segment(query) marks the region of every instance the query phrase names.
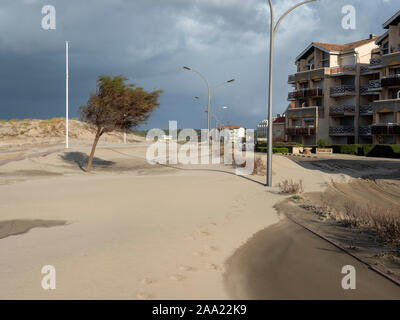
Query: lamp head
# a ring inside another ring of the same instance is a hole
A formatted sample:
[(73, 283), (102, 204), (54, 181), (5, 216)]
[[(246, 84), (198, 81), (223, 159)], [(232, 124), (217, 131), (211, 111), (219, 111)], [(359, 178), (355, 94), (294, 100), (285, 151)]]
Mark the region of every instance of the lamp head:
[(191, 68), (184, 66), (183, 69), (186, 70), (190, 71), (191, 69)]
[(229, 83), (235, 82), (235, 79), (232, 79), (228, 81), (226, 82)]

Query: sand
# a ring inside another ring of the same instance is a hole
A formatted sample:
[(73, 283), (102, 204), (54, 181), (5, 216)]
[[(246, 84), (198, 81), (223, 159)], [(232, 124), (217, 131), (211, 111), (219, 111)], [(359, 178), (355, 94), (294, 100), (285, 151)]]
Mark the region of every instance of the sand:
[(13, 220), (9, 221), (0, 221), (0, 239), (12, 236), (20, 235), (26, 233), (34, 228), (48, 228), (52, 227), (65, 225), (67, 221), (54, 221), (50, 220), (46, 221), (42, 220)]
[[(357, 299), (400, 299), (400, 288), (370, 270), (366, 266), (302, 228), (286, 220), (281, 223), (259, 232), (250, 239), (243, 247), (236, 251), (234, 255), (228, 259), (225, 280), (227, 287), (233, 298), (238, 299), (311, 299), (315, 300), (328, 299), (342, 299), (346, 300)], [(342, 266), (351, 265), (356, 268), (356, 290), (342, 290), (341, 282), (344, 275), (341, 274)]]
[[(136, 143), (125, 146), (119, 143), (99, 143), (92, 174), (85, 173), (84, 169), (91, 143), (74, 141), (70, 150), (57, 151), (61, 145), (49, 146), (21, 147), (16, 153), (24, 153), (24, 157), (0, 164), (0, 221), (24, 220), (67, 221), (67, 225), (51, 228), (35, 228), (24, 234), (0, 239), (0, 254), (5, 258), (0, 261), (0, 299), (220, 299), (243, 298), (343, 298), (343, 293), (338, 290), (339, 265), (348, 261), (346, 257), (283, 221), (273, 206), (287, 197), (278, 194), (278, 188), (267, 188), (262, 185), (265, 178), (260, 176), (238, 177), (230, 166), (151, 166), (145, 161), (146, 143)], [(274, 181), (277, 183), (284, 179), (302, 179), (307, 193), (325, 190), (329, 181), (346, 182), (352, 179), (351, 175), (310, 169), (285, 157), (274, 156)], [(396, 298), (398, 288), (379, 280), (376, 275), (367, 270), (360, 281), (360, 294), (346, 297), (371, 297), (384, 290), (387, 296)], [(57, 290), (45, 292), (41, 287), (41, 268), (46, 265), (54, 265), (57, 273)], [(320, 268), (318, 289), (306, 289), (302, 287), (309, 276), (309, 268)], [(261, 289), (247, 285), (258, 279)], [(305, 256), (310, 258), (296, 268), (293, 261), (303, 261)], [(292, 267), (296, 276), (288, 275)]]

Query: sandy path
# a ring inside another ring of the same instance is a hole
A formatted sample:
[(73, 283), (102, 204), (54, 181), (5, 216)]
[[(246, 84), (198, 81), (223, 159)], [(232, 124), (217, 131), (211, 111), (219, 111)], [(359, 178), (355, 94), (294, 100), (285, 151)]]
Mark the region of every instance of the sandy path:
[[(339, 265), (346, 264), (348, 257), (333, 250), (326, 244), (310, 239), (310, 235), (289, 225), (280, 231), (279, 219), (273, 206), (284, 197), (254, 181), (235, 176), (232, 169), (226, 166), (214, 167), (187, 167), (183, 170), (159, 167), (150, 169), (144, 160), (146, 144), (138, 144), (134, 147), (104, 144), (95, 152), (100, 161), (105, 160), (111, 164), (95, 167), (95, 174), (84, 174), (74, 159), (89, 151), (87, 144), (68, 150), (72, 160), (66, 161), (64, 152), (10, 162), (0, 167), (0, 175), (10, 184), (0, 185), (0, 212), (2, 221), (19, 220), (66, 220), (70, 224), (46, 229), (32, 229), (26, 234), (0, 239), (0, 255), (8, 258), (0, 260), (0, 298), (48, 299), (225, 299), (234, 297), (245, 298), (343, 298), (343, 292), (339, 289), (341, 276)], [(322, 172), (305, 168), (284, 157), (274, 157), (274, 184), (286, 179), (303, 180), (307, 192), (323, 190), (331, 179), (345, 183), (350, 179), (348, 175)], [(361, 271), (359, 298), (376, 297), (363, 293), (369, 290), (375, 294), (376, 290), (384, 290), (389, 298), (396, 297), (397, 291), (369, 270)], [(41, 287), (43, 265), (54, 265), (57, 272), (57, 290), (45, 292)], [(278, 231), (271, 229), (255, 242), (249, 237), (274, 224)], [(313, 287), (303, 289), (314, 273), (319, 282)], [(228, 268), (228, 292), (224, 282), (225, 262), (230, 256)], [(252, 178), (262, 182), (264, 177)]]
[[(400, 299), (400, 288), (396, 285), (368, 269), (366, 266), (311, 233), (287, 220), (258, 233), (251, 239), (228, 260), (225, 280), (231, 296), (237, 299), (352, 299)], [(342, 266), (351, 265), (356, 268), (356, 290), (342, 290), (341, 282), (344, 275), (341, 274)]]
[[(0, 210), (3, 220), (17, 219), (37, 219), (68, 220), (72, 224), (48, 229), (34, 229), (24, 235), (2, 239), (0, 243), (0, 255), (8, 258), (0, 260), (0, 298), (100, 299), (104, 298), (139, 299), (153, 298), (160, 299), (221, 299), (228, 298), (223, 285), (224, 261), (253, 234), (262, 228), (279, 221), (271, 206), (282, 197), (269, 193), (258, 184), (230, 174), (202, 171), (180, 171), (173, 174), (138, 176), (79, 176), (34, 180), (0, 187)], [(56, 266), (57, 275), (57, 291), (46, 292), (41, 287), (41, 268), (48, 264)]]

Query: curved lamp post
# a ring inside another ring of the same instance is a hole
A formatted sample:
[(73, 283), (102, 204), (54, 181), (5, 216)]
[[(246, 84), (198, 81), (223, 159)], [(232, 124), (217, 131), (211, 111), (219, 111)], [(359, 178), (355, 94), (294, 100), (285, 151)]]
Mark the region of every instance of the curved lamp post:
[(235, 81), (235, 79), (232, 79), (224, 82), (212, 88), (210, 86), (208, 81), (206, 77), (198, 71), (188, 67), (184, 66), (183, 69), (188, 71), (192, 71), (200, 76), (206, 83), (208, 91), (208, 119), (207, 121), (208, 131), (210, 131), (210, 109), (211, 97), (214, 91), (218, 88), (224, 85), (231, 83)]
[(267, 171), (266, 186), (272, 187), (272, 158), (273, 136), (272, 124), (273, 122), (272, 106), (273, 98), (273, 73), (274, 43), (275, 35), (280, 24), (285, 17), (291, 12), (298, 7), (305, 4), (320, 0), (309, 0), (303, 1), (294, 6), (284, 13), (278, 20), (276, 24), (274, 18), (274, 12), (272, 2), (271, 0), (268, 0), (270, 9), (270, 42), (269, 65), (269, 74), (268, 113), (268, 146), (267, 167)]

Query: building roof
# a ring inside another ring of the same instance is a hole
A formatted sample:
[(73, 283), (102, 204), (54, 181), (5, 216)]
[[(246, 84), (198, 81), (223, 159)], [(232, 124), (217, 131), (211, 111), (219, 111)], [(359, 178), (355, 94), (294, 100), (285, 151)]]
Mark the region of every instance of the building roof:
[(383, 35), (377, 38), (375, 42), (378, 45), (380, 45), (383, 41), (384, 40), (389, 36), (389, 31), (386, 31)]
[(282, 117), (278, 117), (273, 120), (274, 125), (275, 124), (278, 124), (285, 123), (285, 117), (281, 116)]
[(367, 44), (371, 42), (375, 42), (378, 37), (375, 35), (371, 35), (370, 38), (362, 40), (341, 45), (342, 44), (336, 44), (317, 42), (312, 42), (296, 59), (297, 62), (299, 60), (311, 53), (311, 51), (315, 48), (317, 48), (328, 53), (333, 53), (331, 52), (339, 53), (343, 53), (352, 51), (359, 47)]
[(388, 20), (383, 24), (383, 28), (385, 29), (389, 29), (389, 26), (392, 25), (397, 25), (400, 21), (400, 11), (399, 11), (396, 13)]
[(227, 125), (219, 127), (216, 129), (221, 130), (225, 129), (232, 130), (239, 129), (244, 128), (244, 127), (237, 125)]

